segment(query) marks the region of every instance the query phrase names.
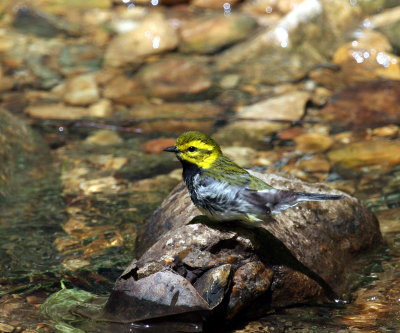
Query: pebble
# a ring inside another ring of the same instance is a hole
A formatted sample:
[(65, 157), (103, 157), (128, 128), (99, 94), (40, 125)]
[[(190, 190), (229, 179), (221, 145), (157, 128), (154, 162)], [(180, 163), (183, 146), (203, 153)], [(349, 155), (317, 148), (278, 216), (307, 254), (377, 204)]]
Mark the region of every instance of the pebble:
[(89, 195), (95, 193), (114, 193), (118, 191), (120, 187), (117, 182), (117, 181), (114, 177), (110, 176), (108, 177), (104, 177), (85, 181), (81, 182), (79, 187), (82, 190), (85, 195)]
[(57, 104), (47, 104), (31, 106), (27, 107), (24, 112), (28, 114), (31, 118), (46, 119), (51, 119), (72, 120), (79, 119), (90, 116), (89, 109), (83, 107), (71, 106), (59, 103)]
[(179, 39), (174, 27), (167, 21), (163, 13), (157, 9), (149, 12), (137, 28), (130, 32), (116, 36), (109, 44), (106, 51), (104, 60), (106, 66), (117, 67), (124, 67), (129, 66), (131, 70), (143, 63), (144, 59), (148, 56), (162, 53), (166, 51), (175, 49), (178, 45)]
[(351, 143), (346, 146), (332, 150), (328, 154), (329, 159), (334, 163), (346, 168), (359, 168), (377, 165), (384, 169), (386, 169), (400, 163), (400, 142), (392, 141), (386, 141), (381, 139), (379, 140), (375, 140)]
[(222, 13), (219, 15), (215, 15), (211, 17), (207, 16), (196, 19), (189, 20), (180, 27), (180, 33), (181, 41), (179, 47), (179, 51), (187, 53), (195, 52), (198, 53), (211, 53), (216, 51), (225, 46), (233, 44), (246, 38), (256, 27), (256, 23), (254, 19), (249, 16), (236, 13), (226, 16)]
[(224, 154), (235, 162), (240, 166), (244, 168), (248, 168), (252, 166), (253, 164), (252, 162), (255, 156), (256, 152), (254, 149), (248, 147), (244, 147), (233, 146), (229, 147), (222, 147), (222, 150)]
[(109, 99), (102, 99), (97, 102), (89, 106), (88, 111), (91, 117), (104, 118), (112, 116), (113, 112), (112, 103)]
[(144, 66), (138, 73), (138, 78), (150, 96), (157, 97), (169, 100), (174, 99), (179, 99), (179, 97), (183, 97), (187, 98), (188, 95), (196, 95), (205, 92), (212, 87), (211, 73), (206, 63), (195, 60), (188, 57), (178, 57), (174, 58), (168, 58), (158, 62)]
[(96, 131), (85, 139), (85, 142), (88, 143), (101, 146), (105, 146), (121, 144), (123, 140), (115, 131), (105, 130), (99, 130), (97, 131)]
[(150, 140), (142, 144), (141, 146), (144, 152), (150, 154), (157, 154), (163, 152), (163, 149), (167, 147), (174, 146), (175, 144), (176, 139), (170, 138), (162, 138), (160, 139), (156, 139)]
[(399, 127), (395, 125), (390, 125), (386, 126), (373, 129), (372, 132), (373, 135), (382, 137), (395, 138), (399, 133)]
[(242, 107), (234, 115), (240, 119), (251, 119), (249, 120), (240, 120), (233, 122), (222, 128), (217, 132), (218, 136), (224, 137), (226, 141), (230, 140), (233, 142), (240, 140), (243, 144), (250, 139), (255, 140), (262, 140), (266, 136), (291, 126), (291, 122), (298, 120), (303, 116), (305, 110), (305, 106), (310, 97), (310, 93), (298, 91), (280, 96), (267, 99), (254, 104)]
[(85, 106), (94, 103), (98, 101), (100, 95), (98, 87), (93, 74), (87, 74), (83, 75), (77, 76), (68, 80), (65, 87), (66, 90), (63, 98), (65, 102), (72, 105)]
[(329, 149), (333, 144), (333, 139), (328, 136), (317, 133), (306, 133), (295, 137), (294, 140), (296, 144), (296, 150), (300, 151), (304, 153), (312, 153), (323, 152)]

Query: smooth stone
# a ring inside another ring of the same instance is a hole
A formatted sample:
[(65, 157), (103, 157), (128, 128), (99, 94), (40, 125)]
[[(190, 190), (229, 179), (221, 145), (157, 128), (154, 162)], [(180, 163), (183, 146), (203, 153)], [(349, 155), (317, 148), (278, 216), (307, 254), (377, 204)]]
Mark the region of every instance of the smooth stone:
[(355, 142), (343, 147), (334, 149), (328, 152), (328, 157), (333, 163), (345, 168), (357, 169), (365, 167), (370, 167), (375, 165), (379, 166), (383, 169), (389, 169), (395, 165), (400, 163), (400, 142), (396, 141), (388, 141), (381, 139), (361, 142)]
[(333, 139), (328, 136), (317, 133), (306, 133), (295, 137), (294, 140), (296, 144), (296, 150), (300, 151), (303, 153), (313, 153), (322, 152), (328, 150), (333, 144)]
[(109, 44), (106, 51), (104, 60), (105, 66), (118, 67), (125, 67), (129, 66), (131, 70), (143, 63), (145, 57), (158, 54), (175, 49), (178, 45), (178, 36), (174, 28), (166, 19), (163, 13), (159, 11), (150, 11), (136, 29), (132, 31), (115, 37)]
[(64, 102), (72, 105), (85, 106), (96, 102), (99, 100), (100, 94), (95, 78), (93, 74), (86, 74), (77, 76), (67, 80), (65, 89), (65, 93), (63, 97)]
[(97, 102), (89, 106), (88, 112), (92, 118), (93, 117), (104, 118), (109, 117), (113, 114), (113, 110), (111, 101), (107, 99), (102, 99)]
[(355, 83), (377, 80), (382, 78), (396, 80), (400, 80), (400, 58), (392, 53), (392, 46), (386, 37), (382, 34), (378, 32), (365, 29), (360, 33), (358, 38), (339, 47), (335, 52), (333, 59), (333, 64), (338, 66), (340, 69), (321, 68), (314, 70), (310, 73), (310, 78), (322, 85), (330, 89), (335, 90), (339, 88), (344, 88)]
[(127, 77), (123, 75), (117, 75), (109, 81), (104, 84), (103, 97), (110, 99), (114, 102), (129, 105), (134, 105), (140, 103), (142, 103), (146, 101), (145, 93), (142, 86), (138, 80), (132, 79)]
[(246, 38), (256, 27), (256, 22), (249, 16), (237, 13), (226, 16), (222, 14), (209, 17), (203, 17), (193, 20), (189, 20), (181, 26), (179, 31), (180, 33), (181, 41), (179, 45), (179, 51), (186, 53), (212, 53), (228, 45), (233, 44)]
[[(310, 94), (306, 92), (299, 91), (276, 97), (273, 97), (257, 103), (239, 108), (235, 115), (239, 120), (232, 122), (218, 131), (215, 135), (224, 143), (230, 142), (238, 145), (249, 144), (249, 139), (258, 141), (262, 141), (264, 137), (272, 134), (286, 128), (290, 127), (292, 122), (298, 120), (304, 115), (306, 102), (310, 99)], [(244, 120), (247, 118), (252, 120)]]
[(96, 145), (104, 146), (115, 145), (119, 144), (123, 142), (123, 140), (115, 131), (105, 130), (98, 130), (86, 138), (84, 142)]
[(400, 106), (398, 102), (400, 95), (400, 82), (396, 81), (379, 81), (375, 82), (368, 82), (345, 88), (332, 96), (328, 103), (320, 112), (323, 120), (340, 129), (360, 129), (380, 127), (384, 125), (394, 124), (400, 122)]
[(24, 6), (16, 7), (16, 11), (13, 24), (15, 28), (26, 34), (34, 34), (43, 38), (54, 38), (61, 34), (64, 34), (69, 36), (78, 37), (81, 33), (81, 29), (76, 24), (72, 24), (59, 17), (34, 7)]
[(209, 102), (196, 102), (192, 103), (166, 103), (158, 105), (145, 104), (136, 106), (127, 112), (122, 114), (121, 117), (133, 118), (140, 121), (135, 126), (147, 133), (157, 132), (164, 133), (179, 133), (190, 130), (196, 130), (209, 132), (216, 119), (223, 114), (223, 109)]
[(27, 107), (24, 112), (33, 118), (44, 119), (53, 119), (72, 120), (79, 119), (90, 116), (89, 110), (88, 108), (73, 106), (69, 106), (59, 103), (61, 104), (47, 104), (31, 106)]
[(177, 58), (168, 58), (155, 63), (144, 66), (137, 74), (137, 78), (144, 87), (149, 96), (157, 97), (169, 100), (181, 97), (187, 97), (191, 95), (198, 95), (206, 92), (212, 87), (211, 72), (205, 63), (186, 57), (179, 57)]
[(162, 138), (160, 139), (155, 139), (147, 141), (141, 145), (142, 148), (145, 153), (153, 154), (157, 154), (163, 152), (163, 149), (167, 147), (174, 146), (175, 144), (176, 139), (170, 138)]
[(373, 129), (372, 132), (373, 135), (383, 137), (394, 138), (398, 136), (399, 132), (400, 131), (399, 126), (393, 125), (387, 125), (389, 126), (380, 127)]
[(255, 150), (249, 147), (244, 147), (232, 146), (230, 147), (221, 147), (224, 154), (225, 155), (231, 159), (240, 166), (243, 167), (248, 167), (252, 166), (252, 162), (255, 156), (256, 152)]

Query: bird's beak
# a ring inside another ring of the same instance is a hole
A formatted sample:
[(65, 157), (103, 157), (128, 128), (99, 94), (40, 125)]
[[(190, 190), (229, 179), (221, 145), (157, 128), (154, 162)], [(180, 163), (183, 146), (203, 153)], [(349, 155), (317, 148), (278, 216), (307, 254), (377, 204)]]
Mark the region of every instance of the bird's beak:
[(179, 151), (176, 146), (170, 146), (172, 147), (168, 147), (164, 149), (163, 150), (163, 151), (170, 152), (178, 153)]

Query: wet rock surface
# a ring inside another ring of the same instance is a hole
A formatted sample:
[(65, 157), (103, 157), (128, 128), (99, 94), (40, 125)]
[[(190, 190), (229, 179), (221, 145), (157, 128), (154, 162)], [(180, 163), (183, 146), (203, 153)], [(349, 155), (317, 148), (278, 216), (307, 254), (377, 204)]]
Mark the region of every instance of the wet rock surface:
[[(178, 274), (188, 285), (187, 292), (195, 290), (206, 303), (199, 311), (218, 309), (228, 321), (236, 317), (259, 315), (275, 307), (282, 307), (312, 301), (326, 301), (346, 291), (348, 275), (359, 256), (373, 249), (382, 242), (379, 226), (376, 217), (361, 205), (357, 199), (347, 196), (340, 201), (307, 203), (273, 216), (262, 226), (244, 224), (240, 221), (219, 223), (198, 216), (199, 212), (191, 202), (184, 184), (180, 183), (146, 223), (137, 243), (138, 260), (134, 260), (117, 281), (106, 306), (106, 312), (120, 316), (123, 312), (125, 320), (139, 320), (144, 318), (129, 305), (145, 298), (151, 307), (159, 305), (150, 288), (145, 294), (135, 291), (146, 281), (157, 279), (163, 274)], [(289, 180), (275, 175), (254, 173), (276, 188), (293, 188), (298, 191), (338, 193), (324, 186), (309, 185), (298, 180)], [(176, 298), (187, 306), (198, 304), (191, 297), (181, 300), (181, 293), (170, 287), (171, 292), (176, 292)], [(154, 318), (149, 313), (146, 319)], [(175, 308), (176, 301), (170, 307)]]

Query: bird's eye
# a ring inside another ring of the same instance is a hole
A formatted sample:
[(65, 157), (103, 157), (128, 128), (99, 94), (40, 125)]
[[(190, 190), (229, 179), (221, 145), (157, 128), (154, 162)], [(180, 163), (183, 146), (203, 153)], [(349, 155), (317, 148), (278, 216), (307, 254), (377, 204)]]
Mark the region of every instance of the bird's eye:
[(190, 146), (188, 149), (189, 152), (193, 152), (197, 150), (197, 148), (193, 146)]

